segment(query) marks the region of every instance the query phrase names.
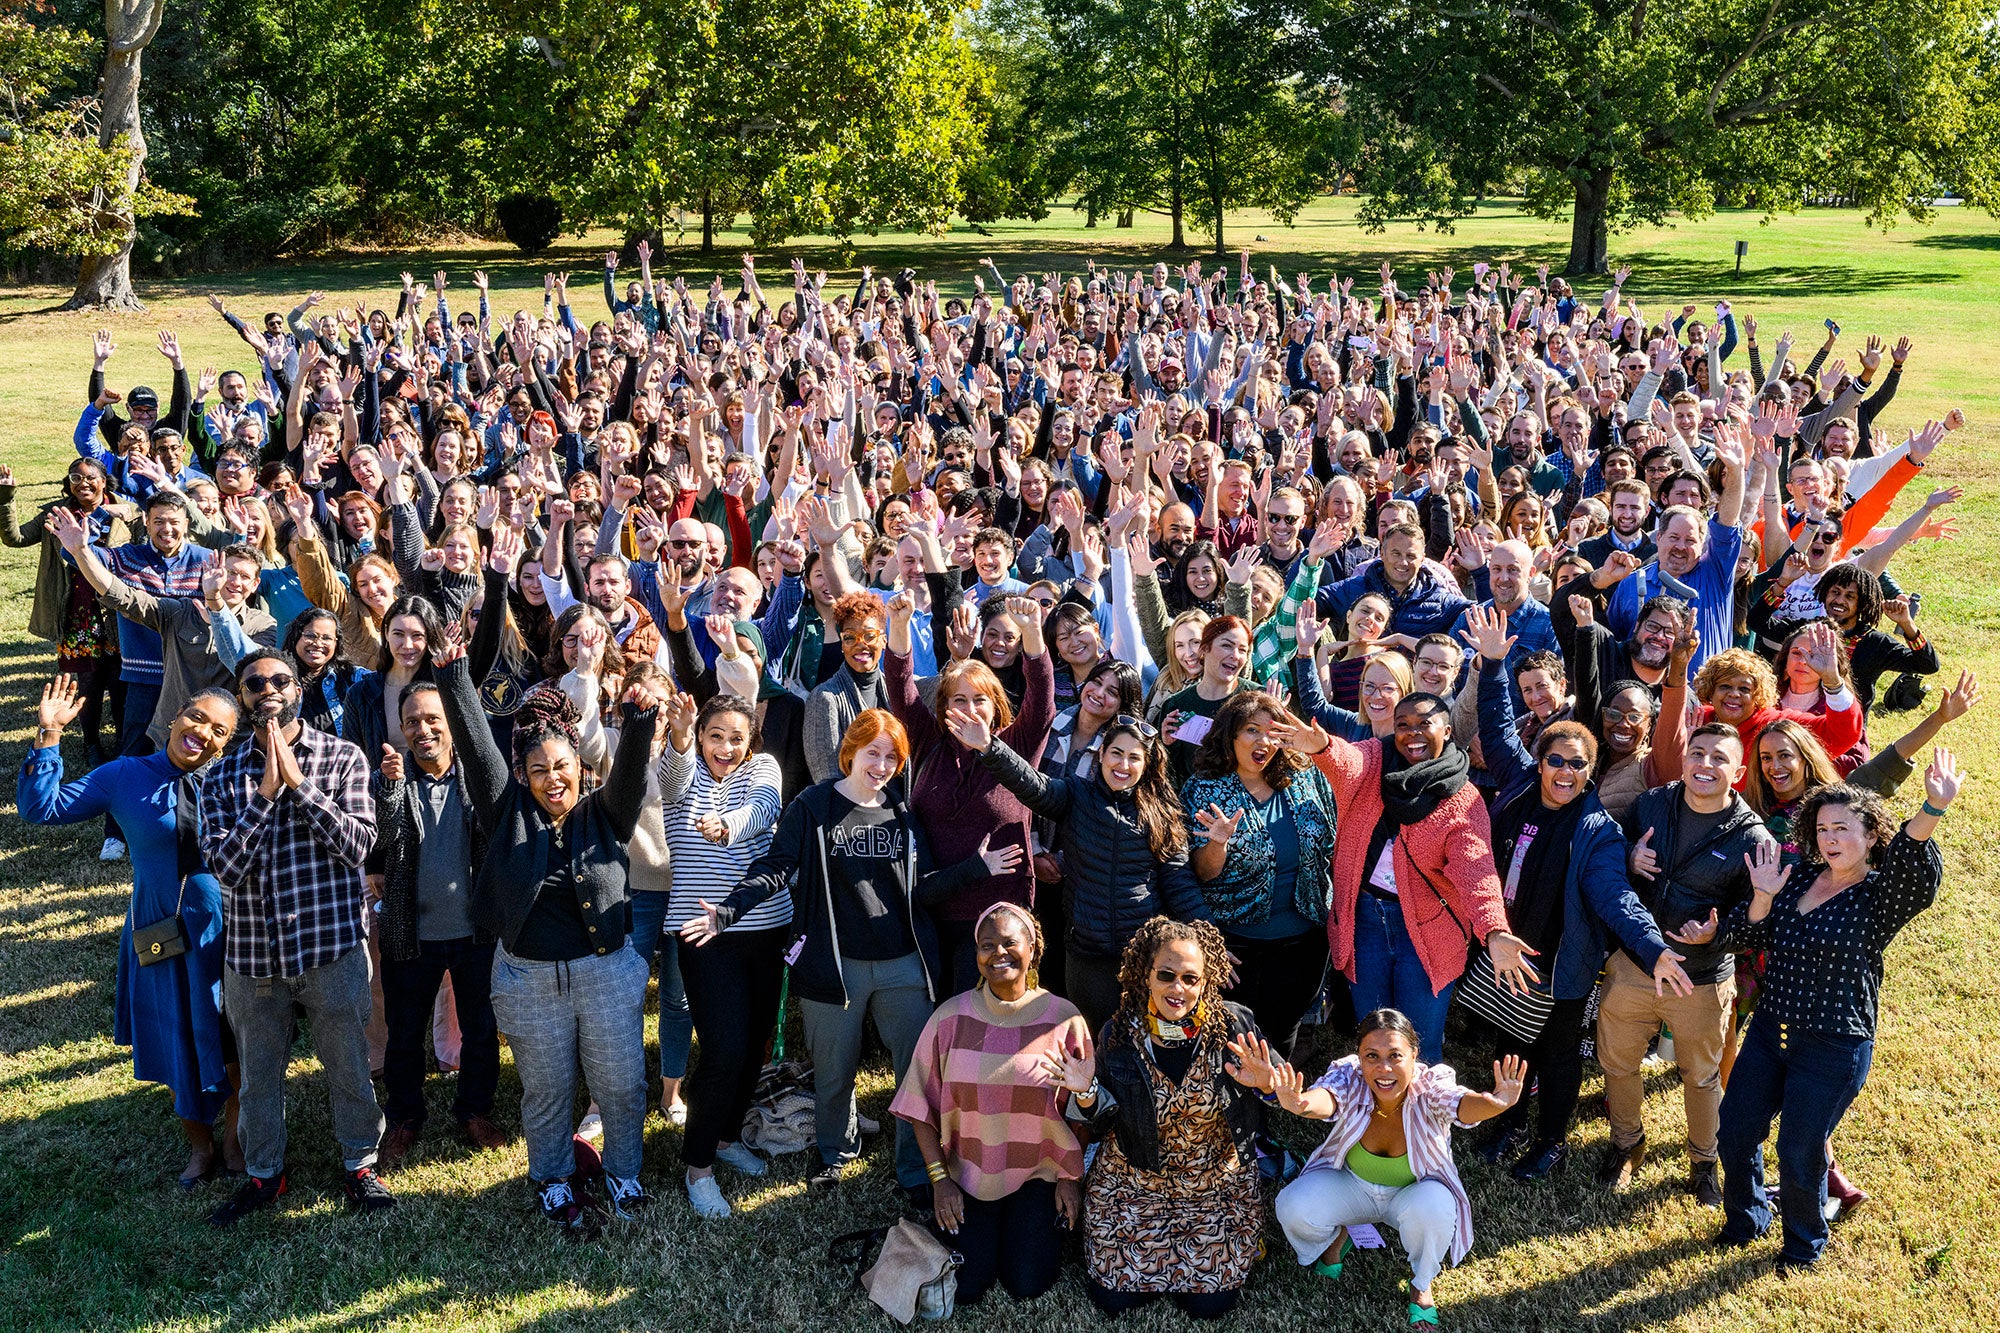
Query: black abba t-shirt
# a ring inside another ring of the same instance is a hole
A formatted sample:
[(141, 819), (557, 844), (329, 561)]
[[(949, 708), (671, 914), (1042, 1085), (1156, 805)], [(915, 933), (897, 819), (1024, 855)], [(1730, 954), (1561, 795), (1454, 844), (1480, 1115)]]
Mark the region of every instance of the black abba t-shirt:
[(840, 954), (860, 961), (885, 961), (903, 957), (915, 951), (901, 880), (911, 834), (892, 806), (859, 807), (837, 790), (833, 792), (827, 836), (827, 868)]

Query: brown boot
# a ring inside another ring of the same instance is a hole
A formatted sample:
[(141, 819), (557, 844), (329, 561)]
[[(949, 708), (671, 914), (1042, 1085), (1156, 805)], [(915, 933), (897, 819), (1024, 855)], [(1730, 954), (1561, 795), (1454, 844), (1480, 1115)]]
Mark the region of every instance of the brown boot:
[(381, 1171), (394, 1170), (402, 1164), (420, 1137), (420, 1132), (416, 1127), (404, 1124), (390, 1126), (385, 1134), (378, 1149), (377, 1166)]
[(1598, 1185), (1615, 1193), (1624, 1193), (1632, 1187), (1647, 1157), (1646, 1139), (1642, 1138), (1629, 1148), (1619, 1148), (1615, 1144), (1607, 1145), (1596, 1175)]
[(489, 1150), (505, 1147), (510, 1140), (505, 1131), (487, 1117), (474, 1115), (466, 1118), (460, 1124), (467, 1138), (478, 1148)]

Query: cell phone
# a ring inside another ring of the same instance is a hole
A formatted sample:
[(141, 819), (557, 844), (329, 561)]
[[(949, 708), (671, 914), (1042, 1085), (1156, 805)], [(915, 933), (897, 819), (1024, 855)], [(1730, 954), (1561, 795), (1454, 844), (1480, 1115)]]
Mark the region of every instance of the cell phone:
[(1913, 591), (1908, 596), (1908, 602), (1910, 613), (1913, 618), (1920, 614), (1922, 599), (1922, 593)]
[(1831, 318), (1827, 318), (1824, 322), (1826, 329), (1835, 336), (1839, 336), (1841, 330), (1839, 324)]

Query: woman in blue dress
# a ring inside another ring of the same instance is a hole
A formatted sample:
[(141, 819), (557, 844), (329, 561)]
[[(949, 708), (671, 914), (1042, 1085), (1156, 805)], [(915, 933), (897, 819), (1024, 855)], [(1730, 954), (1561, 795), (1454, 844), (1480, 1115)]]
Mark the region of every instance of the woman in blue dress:
[[(239, 716), (235, 699), (219, 689), (193, 695), (173, 721), (164, 752), (103, 763), (77, 782), (63, 783), (61, 731), (75, 719), (82, 705), (74, 676), (60, 676), (44, 688), (38, 714), (38, 732), (18, 780), (17, 801), (22, 818), (34, 824), (77, 824), (112, 812), (125, 832), (135, 881), (120, 944), (113, 1040), (133, 1049), (135, 1078), (169, 1086), (192, 1152), (180, 1182), (186, 1189), (225, 1166), (242, 1167), (234, 1130), (234, 1052), (228, 1047), (221, 1007), (224, 925), (219, 884), (201, 862), (194, 801), (196, 773), (224, 752)], [(134, 934), (179, 912), (187, 951), (142, 967), (133, 942)], [(225, 1111), (225, 1143), (218, 1145), (213, 1125)]]

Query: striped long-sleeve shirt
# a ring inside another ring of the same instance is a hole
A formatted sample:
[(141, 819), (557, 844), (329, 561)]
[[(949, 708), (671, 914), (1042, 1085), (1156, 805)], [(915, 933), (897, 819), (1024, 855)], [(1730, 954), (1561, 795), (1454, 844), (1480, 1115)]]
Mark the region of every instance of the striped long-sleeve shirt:
[[(1402, 1116), (1411, 1170), (1419, 1180), (1434, 1180), (1448, 1188), (1457, 1203), (1457, 1226), (1449, 1254), (1455, 1265), (1471, 1250), (1473, 1231), (1469, 1200), (1456, 1169), (1449, 1134), (1457, 1119), (1460, 1099), (1466, 1092), (1448, 1065), (1419, 1066), (1404, 1103)], [(1354, 1055), (1335, 1062), (1313, 1086), (1332, 1092), (1335, 1108), (1327, 1137), (1309, 1158), (1303, 1170), (1345, 1169), (1349, 1153), (1361, 1140), (1376, 1109), (1375, 1097)]]
[[(658, 768), (662, 818), (672, 871), (672, 882), (665, 926), (674, 931), (699, 912), (701, 899), (717, 904), (743, 880), (748, 868), (768, 850), (781, 807), (781, 773), (776, 760), (768, 755), (753, 755), (718, 782), (704, 762), (678, 752), (669, 741), (662, 753)], [(747, 931), (782, 927), (792, 920), (791, 896), (782, 892), (765, 901), (728, 929)], [(706, 815), (720, 816), (729, 832), (726, 843), (712, 843), (697, 830), (696, 821)]]

